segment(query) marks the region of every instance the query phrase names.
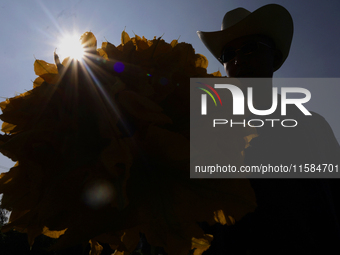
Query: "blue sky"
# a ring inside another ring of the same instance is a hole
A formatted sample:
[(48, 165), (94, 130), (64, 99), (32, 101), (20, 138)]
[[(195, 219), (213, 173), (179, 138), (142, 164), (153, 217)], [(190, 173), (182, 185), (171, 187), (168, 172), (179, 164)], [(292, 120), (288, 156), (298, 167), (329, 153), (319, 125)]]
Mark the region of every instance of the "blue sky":
[[(215, 31), (220, 29), (222, 18), (227, 11), (239, 7), (243, 7), (252, 11), (266, 4), (273, 3), (280, 4), (289, 10), (294, 20), (294, 36), (290, 54), (284, 65), (275, 73), (275, 77), (304, 78), (308, 77), (339, 78), (340, 56), (339, 44), (340, 38), (339, 28), (340, 22), (340, 2), (336, 0), (311, 1), (303, 0), (282, 0), (278, 1), (256, 0), (160, 0), (114, 0), (78, 1), (52, 0), (8, 1), (0, 0), (1, 39), (0, 57), (1, 61), (0, 76), (0, 97), (7, 98), (26, 91), (32, 89), (32, 82), (36, 77), (33, 70), (34, 57), (53, 63), (53, 51), (58, 47), (58, 42), (63, 34), (75, 32), (79, 34), (91, 30), (97, 38), (98, 46), (106, 40), (116, 45), (120, 45), (120, 34), (125, 29), (132, 37), (134, 32), (149, 39), (163, 35), (163, 39), (169, 42), (180, 37), (179, 41), (191, 43), (197, 52), (206, 56), (209, 61), (208, 73), (219, 70), (223, 73), (222, 66), (215, 60), (196, 35), (196, 30), (207, 31)], [(337, 110), (320, 109), (319, 112), (329, 121), (336, 135), (340, 140), (340, 127)], [(10, 168), (15, 163), (0, 155), (0, 171)], [(335, 99), (340, 93), (340, 88), (332, 88), (328, 93)], [(325, 89), (320, 86), (320, 92), (324, 93)]]

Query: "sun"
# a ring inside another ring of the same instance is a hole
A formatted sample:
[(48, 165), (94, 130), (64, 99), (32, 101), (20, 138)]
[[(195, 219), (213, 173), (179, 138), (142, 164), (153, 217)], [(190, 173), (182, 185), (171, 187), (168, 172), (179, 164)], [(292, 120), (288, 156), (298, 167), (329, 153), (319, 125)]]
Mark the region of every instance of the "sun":
[(72, 59), (81, 60), (84, 56), (85, 51), (83, 45), (81, 44), (80, 37), (75, 35), (65, 35), (60, 41), (58, 49), (58, 52), (62, 58), (70, 57)]

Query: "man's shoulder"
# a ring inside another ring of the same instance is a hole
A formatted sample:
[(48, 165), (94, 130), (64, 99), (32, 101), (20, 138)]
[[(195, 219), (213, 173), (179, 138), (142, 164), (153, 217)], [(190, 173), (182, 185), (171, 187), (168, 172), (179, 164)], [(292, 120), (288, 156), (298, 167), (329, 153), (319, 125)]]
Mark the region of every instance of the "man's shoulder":
[(312, 116), (306, 116), (301, 119), (300, 123), (303, 132), (305, 132), (309, 140), (310, 138), (309, 144), (313, 145), (319, 148), (318, 153), (320, 154), (324, 154), (324, 158), (332, 159), (333, 162), (335, 159), (339, 160), (340, 154), (340, 147), (331, 127), (325, 118), (321, 115), (315, 112), (311, 112)]
[(304, 126), (304, 128), (314, 130), (314, 132), (320, 132), (328, 134), (329, 133), (333, 134), (333, 132), (329, 124), (325, 118), (321, 115), (315, 112), (311, 111), (311, 115), (303, 115), (297, 116), (297, 120), (298, 118), (300, 122), (300, 124)]
[(311, 112), (311, 116), (306, 116), (306, 120), (310, 120), (309, 121), (318, 123), (325, 124), (329, 125), (325, 118), (321, 115), (315, 112), (311, 111), (310, 114)]

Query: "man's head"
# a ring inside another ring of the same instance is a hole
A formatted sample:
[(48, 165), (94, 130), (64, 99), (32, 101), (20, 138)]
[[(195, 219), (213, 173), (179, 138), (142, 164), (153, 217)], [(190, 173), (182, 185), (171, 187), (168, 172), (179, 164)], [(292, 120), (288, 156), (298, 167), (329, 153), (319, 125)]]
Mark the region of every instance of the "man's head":
[(228, 77), (272, 77), (275, 68), (282, 60), (282, 55), (281, 51), (277, 49), (273, 40), (265, 35), (247, 35), (236, 39), (226, 44), (219, 59), (223, 64)]
[(275, 4), (270, 4), (260, 8), (253, 12), (250, 12), (243, 8), (238, 8), (226, 13), (223, 20), (221, 31), (207, 32), (197, 31), (200, 38), (206, 46), (211, 52), (224, 66), (228, 76), (233, 77), (271, 77), (273, 72), (280, 68), (288, 55), (293, 33), (293, 21), (288, 11), (282, 6)]

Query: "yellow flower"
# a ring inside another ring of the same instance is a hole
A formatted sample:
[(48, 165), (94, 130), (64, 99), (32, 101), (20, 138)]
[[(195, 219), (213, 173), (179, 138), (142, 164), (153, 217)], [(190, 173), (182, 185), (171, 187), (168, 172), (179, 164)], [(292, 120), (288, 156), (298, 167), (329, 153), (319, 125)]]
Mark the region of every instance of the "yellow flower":
[[(205, 221), (210, 223), (233, 218), (237, 220), (255, 208), (255, 197), (247, 180), (197, 180), (189, 178), (189, 77), (206, 77), (221, 76), (219, 72), (207, 74), (208, 61), (204, 56), (196, 53), (190, 44), (173, 41), (169, 44), (160, 38), (150, 40), (136, 35), (132, 38), (124, 31), (121, 36), (122, 42), (118, 47), (106, 41), (99, 50), (96, 39), (90, 31), (80, 38), (89, 51), (83, 61), (65, 59), (61, 64), (56, 54), (56, 65), (38, 59), (34, 62), (34, 71), (39, 76), (33, 83), (33, 89), (0, 104), (3, 113), (0, 118), (4, 123), (2, 129), (7, 135), (0, 135), (0, 152), (19, 163), (8, 172), (0, 175), (0, 193), (3, 193), (2, 207), (12, 211), (10, 222), (1, 230), (6, 231), (13, 228), (27, 233), (31, 245), (40, 233), (56, 238), (63, 234), (54, 248), (58, 248), (91, 240), (92, 254), (100, 254), (102, 248), (98, 242), (105, 242), (121, 252), (134, 250), (139, 239), (139, 232), (144, 233), (151, 244), (164, 247), (168, 254), (186, 254), (192, 248), (196, 248), (195, 254), (200, 254), (209, 247), (209, 241), (196, 222)], [(245, 146), (244, 134), (239, 133), (234, 141), (243, 143), (237, 149)]]

